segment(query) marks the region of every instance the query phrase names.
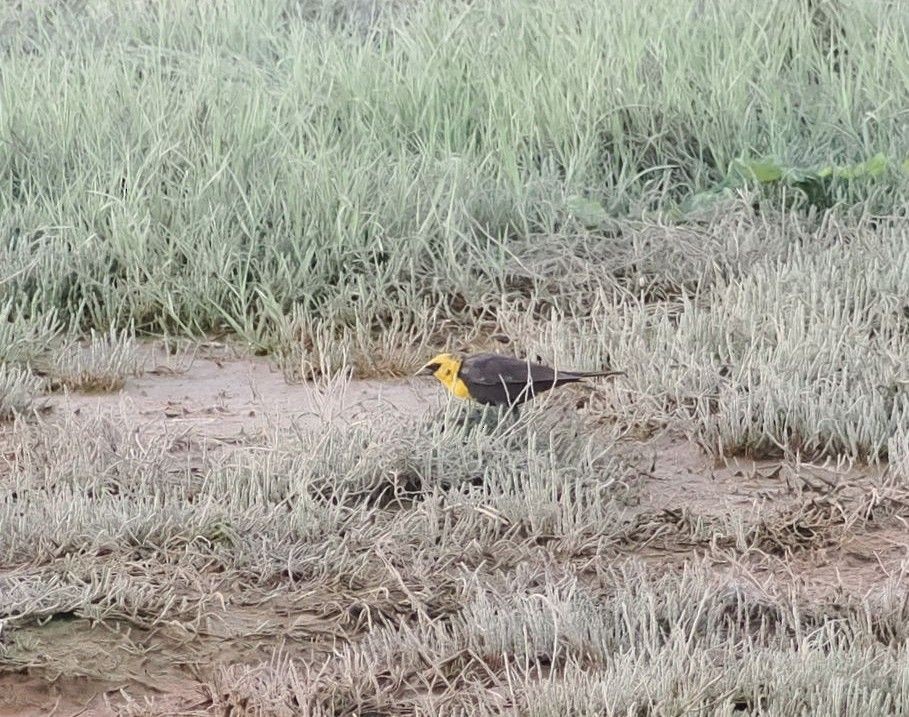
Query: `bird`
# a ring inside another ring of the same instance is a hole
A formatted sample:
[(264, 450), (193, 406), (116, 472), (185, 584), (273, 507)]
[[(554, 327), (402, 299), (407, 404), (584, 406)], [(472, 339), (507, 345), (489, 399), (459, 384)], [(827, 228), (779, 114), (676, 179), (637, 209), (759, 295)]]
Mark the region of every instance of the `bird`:
[(539, 394), (558, 386), (578, 382), (584, 379), (620, 375), (625, 372), (612, 370), (593, 372), (561, 371), (545, 365), (495, 353), (484, 353), (460, 357), (445, 352), (434, 357), (417, 372), (417, 376), (433, 376), (453, 395), (460, 399), (471, 399), (481, 404), (493, 406), (506, 406), (513, 408)]

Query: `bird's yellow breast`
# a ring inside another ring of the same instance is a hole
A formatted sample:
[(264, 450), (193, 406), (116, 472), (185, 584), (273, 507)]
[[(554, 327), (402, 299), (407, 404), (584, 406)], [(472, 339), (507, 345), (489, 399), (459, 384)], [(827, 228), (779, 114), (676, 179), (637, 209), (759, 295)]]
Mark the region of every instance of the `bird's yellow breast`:
[(461, 361), (446, 356), (439, 361), (440, 365), (433, 375), (451, 394), (460, 399), (467, 399), (471, 398), (469, 390), (466, 384), (458, 375)]
[(461, 379), (456, 377), (455, 380), (445, 385), (454, 396), (460, 399), (466, 399), (471, 398), (468, 387)]

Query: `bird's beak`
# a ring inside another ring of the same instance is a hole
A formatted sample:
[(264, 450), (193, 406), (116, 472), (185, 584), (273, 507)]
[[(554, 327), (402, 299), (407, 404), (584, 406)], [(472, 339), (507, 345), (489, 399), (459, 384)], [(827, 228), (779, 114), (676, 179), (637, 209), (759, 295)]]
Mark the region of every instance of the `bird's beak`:
[(439, 364), (430, 362), (425, 365), (415, 373), (415, 376), (432, 376), (439, 367)]

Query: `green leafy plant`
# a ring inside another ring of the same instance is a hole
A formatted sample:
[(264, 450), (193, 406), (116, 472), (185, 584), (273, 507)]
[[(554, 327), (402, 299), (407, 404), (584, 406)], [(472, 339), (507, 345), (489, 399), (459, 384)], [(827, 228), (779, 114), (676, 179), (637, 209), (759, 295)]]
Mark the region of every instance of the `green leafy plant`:
[(831, 190), (836, 182), (849, 184), (861, 181), (879, 180), (890, 170), (909, 174), (909, 159), (899, 164), (891, 161), (881, 152), (865, 161), (850, 165), (836, 165), (830, 164), (818, 167), (804, 167), (792, 166), (773, 159), (737, 159), (733, 161), (725, 178), (713, 188), (693, 195), (683, 203), (682, 210), (687, 213), (708, 209), (734, 197), (736, 191), (751, 187), (768, 188), (788, 187), (798, 190), (809, 205), (829, 208), (835, 201)]

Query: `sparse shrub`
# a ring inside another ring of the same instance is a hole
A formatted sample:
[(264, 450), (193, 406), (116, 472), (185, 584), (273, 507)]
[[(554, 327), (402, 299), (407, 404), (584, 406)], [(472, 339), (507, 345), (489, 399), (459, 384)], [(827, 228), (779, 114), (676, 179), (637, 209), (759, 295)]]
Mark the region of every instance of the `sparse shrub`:
[(140, 362), (135, 338), (129, 333), (111, 328), (107, 333), (103, 334), (91, 330), (88, 342), (71, 341), (49, 357), (51, 379), (55, 386), (77, 391), (94, 392), (111, 391), (121, 389), (127, 377), (135, 375), (140, 371)]

